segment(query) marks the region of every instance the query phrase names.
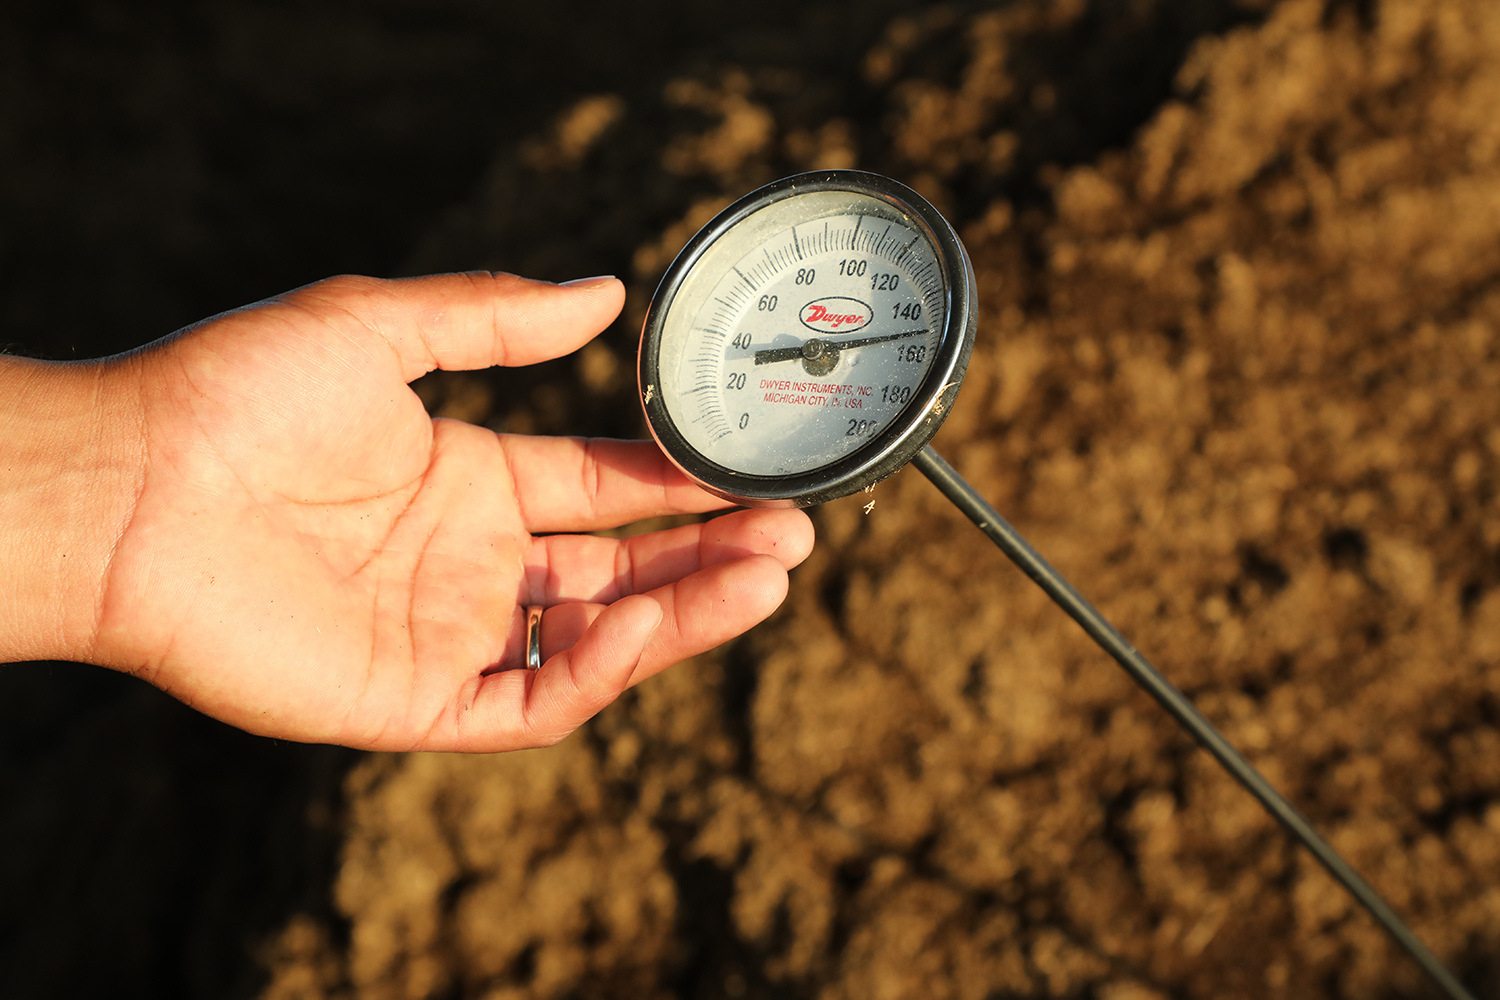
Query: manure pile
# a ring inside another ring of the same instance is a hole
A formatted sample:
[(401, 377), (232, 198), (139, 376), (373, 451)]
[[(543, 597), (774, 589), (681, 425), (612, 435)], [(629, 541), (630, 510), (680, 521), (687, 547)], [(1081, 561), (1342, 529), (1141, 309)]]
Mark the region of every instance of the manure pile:
[[(500, 154), (475, 200), (428, 236), (412, 269), (482, 265), (543, 274), (575, 246), (633, 255), (627, 320), (576, 358), (529, 375), (455, 374), (419, 386), (432, 409), (511, 430), (636, 433), (632, 341), (656, 277), (696, 227), (743, 190), (797, 168), (859, 165), (901, 176), (949, 212), (970, 246), (982, 292), (979, 342), (960, 402), (936, 443), (1299, 806), (1473, 988), (1500, 990), (1500, 580), (1500, 5), (1488, 0), (1293, 0), (1263, 5), (1019, 1), (898, 17), (863, 58), (863, 106), (808, 121), (818, 71), (718, 65), (679, 77), (645, 99), (598, 93)], [(744, 639), (642, 685), (557, 749), (492, 757), (372, 756), (351, 771), (334, 921), (294, 916), (266, 947), (267, 1000), (299, 998), (927, 998), (1401, 997), (1426, 995), (1421, 975), (1241, 791), (913, 470), (875, 489), (816, 511), (819, 543), (778, 616)], [(1149, 53), (1181, 47), (1165, 69)]]

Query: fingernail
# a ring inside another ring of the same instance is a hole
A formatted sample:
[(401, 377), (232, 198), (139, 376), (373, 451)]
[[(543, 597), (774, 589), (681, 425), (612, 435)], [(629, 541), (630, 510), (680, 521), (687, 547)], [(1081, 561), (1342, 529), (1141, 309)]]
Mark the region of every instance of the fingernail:
[(614, 275), (601, 275), (596, 276), (572, 280), (560, 283), (564, 287), (588, 287), (616, 280)]

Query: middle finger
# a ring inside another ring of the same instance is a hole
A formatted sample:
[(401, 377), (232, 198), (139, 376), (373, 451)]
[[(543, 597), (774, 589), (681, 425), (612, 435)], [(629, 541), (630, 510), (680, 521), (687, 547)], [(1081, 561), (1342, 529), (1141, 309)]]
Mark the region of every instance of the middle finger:
[(812, 545), (812, 526), (805, 513), (799, 510), (744, 510), (702, 523), (621, 539), (582, 535), (552, 535), (534, 539), (526, 560), (525, 591), (518, 599), (519, 603), (549, 605), (572, 602), (609, 603), (631, 594), (645, 593), (674, 582), (705, 567), (755, 554), (772, 555), (789, 570), (805, 559)]

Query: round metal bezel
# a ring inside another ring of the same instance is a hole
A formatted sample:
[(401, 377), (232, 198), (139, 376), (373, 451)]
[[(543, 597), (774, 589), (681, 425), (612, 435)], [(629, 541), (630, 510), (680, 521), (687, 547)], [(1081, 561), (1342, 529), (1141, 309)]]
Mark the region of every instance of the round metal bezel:
[[(882, 175), (852, 170), (828, 170), (790, 176), (749, 193), (721, 212), (692, 238), (668, 268), (655, 293), (644, 321), (638, 358), (638, 384), (648, 425), (664, 453), (690, 478), (710, 493), (746, 506), (772, 508), (809, 506), (855, 493), (891, 475), (907, 464), (937, 431), (951, 409), (971, 356), (977, 324), (977, 295), (971, 262), (955, 231), (930, 203), (905, 185)], [(904, 215), (930, 242), (943, 276), (946, 318), (934, 361), (904, 411), (858, 450), (806, 473), (777, 476), (747, 474), (718, 465), (687, 442), (672, 420), (661, 391), (659, 346), (663, 329), (685, 278), (713, 244), (734, 227), (768, 205), (810, 192), (845, 191), (872, 197)]]

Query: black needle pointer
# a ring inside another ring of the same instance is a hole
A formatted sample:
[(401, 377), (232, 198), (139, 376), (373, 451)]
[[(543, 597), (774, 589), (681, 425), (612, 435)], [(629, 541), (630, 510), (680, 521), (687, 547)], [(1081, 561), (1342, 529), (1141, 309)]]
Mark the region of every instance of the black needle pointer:
[(789, 360), (815, 360), (830, 351), (835, 353), (844, 350), (926, 334), (928, 330), (920, 329), (899, 333), (858, 339), (850, 341), (830, 341), (817, 338), (813, 338), (796, 347), (762, 350), (755, 352), (754, 363), (758, 365)]

